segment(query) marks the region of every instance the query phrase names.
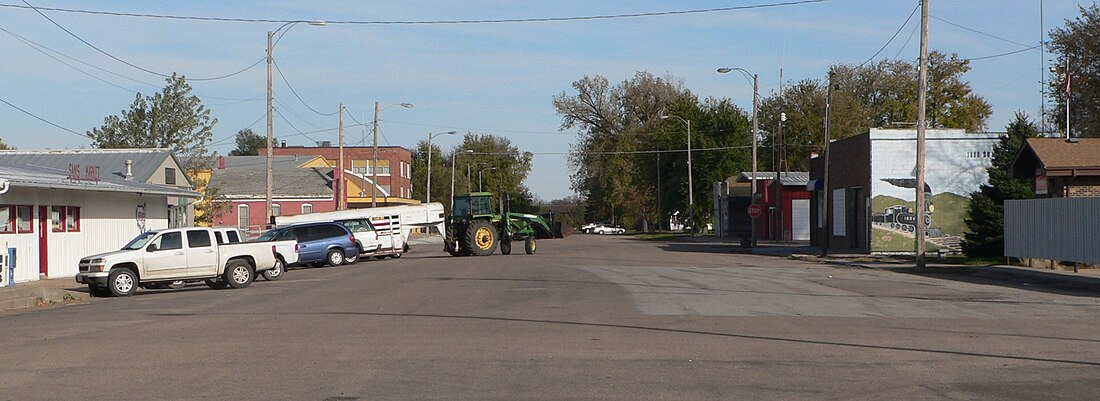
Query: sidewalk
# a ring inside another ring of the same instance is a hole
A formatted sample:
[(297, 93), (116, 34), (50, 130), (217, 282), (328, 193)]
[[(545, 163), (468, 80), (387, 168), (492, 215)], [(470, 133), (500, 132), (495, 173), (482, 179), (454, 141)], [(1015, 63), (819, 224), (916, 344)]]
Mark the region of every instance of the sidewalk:
[(90, 295), (83, 286), (75, 282), (74, 277), (65, 277), (16, 283), (14, 287), (0, 287), (0, 312), (49, 305), (90, 300)]
[[(807, 242), (786, 241), (757, 241), (757, 246), (750, 248), (744, 248), (744, 252), (759, 255), (793, 258), (806, 261), (853, 266), (874, 269), (911, 271), (916, 268), (914, 262), (880, 255), (846, 253), (842, 250), (831, 251), (824, 257), (820, 257), (820, 247), (809, 246)], [(966, 265), (937, 263), (938, 259), (935, 255), (930, 255), (926, 260), (926, 268), (930, 271), (968, 270), (1003, 277), (1022, 279), (1059, 286), (1090, 290), (1100, 290), (1100, 269), (1083, 269), (1078, 272), (1006, 265)], [(741, 246), (738, 238), (683, 237), (682, 241), (719, 244), (723, 246)]]

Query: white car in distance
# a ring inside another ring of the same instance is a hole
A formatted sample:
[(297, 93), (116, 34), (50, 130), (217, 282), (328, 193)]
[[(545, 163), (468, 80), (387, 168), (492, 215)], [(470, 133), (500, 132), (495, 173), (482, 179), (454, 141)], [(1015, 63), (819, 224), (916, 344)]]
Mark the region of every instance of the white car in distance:
[(624, 228), (616, 226), (598, 225), (591, 229), (591, 232), (597, 234), (625, 234), (626, 230)]

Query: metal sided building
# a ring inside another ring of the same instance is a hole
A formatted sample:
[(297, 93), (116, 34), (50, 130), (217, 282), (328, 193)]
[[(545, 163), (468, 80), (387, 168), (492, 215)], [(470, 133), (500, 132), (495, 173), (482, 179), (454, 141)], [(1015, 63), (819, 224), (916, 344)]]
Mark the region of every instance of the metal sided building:
[(169, 227), (169, 199), (181, 198), (194, 199), (199, 197), (198, 193), (170, 186), (145, 183), (89, 168), (69, 171), (30, 165), (18, 167), (0, 163), (0, 245), (5, 249), (14, 248), (16, 252), (14, 282), (31, 281), (46, 277), (67, 277), (77, 275), (79, 258), (86, 256), (119, 249), (135, 236), (144, 231)]
[[(824, 188), (824, 157), (817, 157), (811, 160), (811, 180), (806, 186), (815, 193), (811, 197), (811, 243), (815, 246), (826, 246), (831, 249), (881, 253), (912, 253), (915, 249), (915, 219), (924, 217), (927, 227), (927, 250), (958, 252), (966, 226), (964, 222), (969, 205), (969, 195), (988, 181), (987, 169), (992, 165), (993, 150), (1002, 134), (988, 133), (970, 133), (957, 129), (930, 129), (926, 131), (925, 177), (926, 211), (915, 211), (916, 185), (916, 129), (871, 129), (868, 134), (856, 135), (830, 143), (828, 188)], [(828, 196), (828, 213), (824, 213), (824, 196)]]

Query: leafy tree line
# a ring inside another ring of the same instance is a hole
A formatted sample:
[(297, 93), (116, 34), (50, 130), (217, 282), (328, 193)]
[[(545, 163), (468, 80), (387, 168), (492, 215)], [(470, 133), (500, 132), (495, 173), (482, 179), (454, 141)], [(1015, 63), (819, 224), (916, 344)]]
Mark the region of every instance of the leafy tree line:
[[(675, 216), (695, 227), (710, 220), (712, 209), (710, 200), (711, 184), (751, 168), (751, 122), (748, 110), (725, 99), (699, 99), (675, 77), (660, 78), (641, 71), (633, 77), (614, 86), (603, 76), (585, 77), (573, 83), (574, 93), (562, 93), (554, 98), (554, 107), (562, 118), (561, 130), (578, 129), (578, 140), (569, 157), (573, 190), (587, 200), (588, 219), (619, 223), (644, 230), (652, 227), (667, 228), (663, 223)], [(867, 132), (869, 128), (895, 126), (912, 127), (916, 120), (917, 65), (906, 60), (886, 60), (864, 66), (834, 65), (829, 69), (833, 87), (831, 125), (834, 140)], [(825, 105), (830, 80), (804, 79), (761, 98), (758, 114), (760, 125), (758, 170), (774, 170), (783, 159), (785, 171), (807, 171), (811, 154), (822, 152)], [(973, 132), (983, 129), (992, 110), (988, 102), (973, 92), (962, 76), (970, 69), (968, 61), (934, 51), (930, 58), (930, 78), (928, 123), (931, 128), (962, 128)], [(693, 188), (687, 190), (687, 121), (691, 121)], [(694, 208), (690, 208), (689, 192), (694, 194)], [(660, 110), (673, 117), (660, 119)]]
[(428, 152), (432, 152), (431, 181), (431, 202), (441, 202), (449, 212), (450, 206), (452, 171), (454, 172), (454, 190), (456, 194), (481, 191), (493, 193), (492, 200), (495, 210), (502, 196), (513, 211), (536, 212), (534, 197), (524, 183), (531, 169), (533, 153), (520, 151), (508, 138), (485, 134), (466, 133), (462, 142), (446, 152), (435, 142), (429, 150), (426, 140), (418, 143), (413, 155), (413, 198), (423, 200), (427, 196)]
[[(1048, 118), (1060, 132), (1065, 132), (1066, 126), (1065, 108), (1068, 101), (1071, 105), (1070, 109), (1070, 125), (1075, 136), (1086, 137), (1100, 137), (1100, 5), (1094, 2), (1090, 7), (1079, 6), (1081, 15), (1073, 20), (1066, 20), (1064, 27), (1054, 29), (1050, 33), (1049, 50), (1057, 56), (1052, 68), (1049, 92), (1052, 107), (1048, 110)], [(1067, 78), (1071, 90), (1067, 94)]]

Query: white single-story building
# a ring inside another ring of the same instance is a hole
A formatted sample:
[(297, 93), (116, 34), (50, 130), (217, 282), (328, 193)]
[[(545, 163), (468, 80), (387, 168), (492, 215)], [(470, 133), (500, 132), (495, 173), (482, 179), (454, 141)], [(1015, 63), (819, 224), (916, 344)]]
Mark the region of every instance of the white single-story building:
[(54, 278), (76, 276), (79, 259), (85, 256), (119, 249), (139, 233), (169, 226), (168, 198), (198, 199), (201, 195), (195, 192), (165, 185), (150, 184), (108, 174), (100, 175), (97, 169), (62, 171), (57, 169), (31, 165), (18, 167), (0, 164), (0, 246), (5, 254), (10, 247), (16, 251), (14, 277), (15, 282), (31, 281), (46, 277)]

